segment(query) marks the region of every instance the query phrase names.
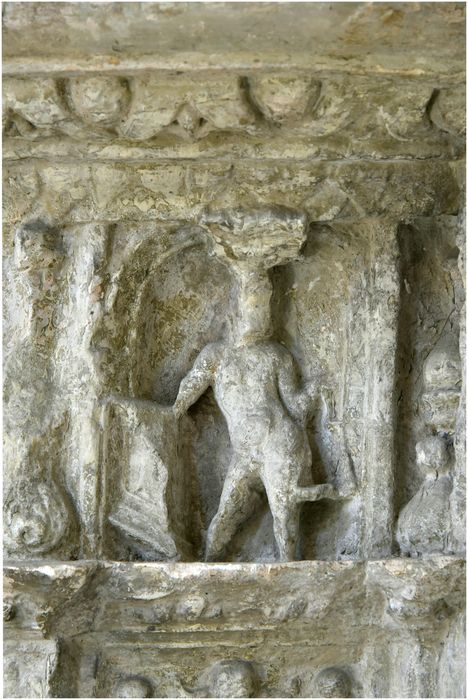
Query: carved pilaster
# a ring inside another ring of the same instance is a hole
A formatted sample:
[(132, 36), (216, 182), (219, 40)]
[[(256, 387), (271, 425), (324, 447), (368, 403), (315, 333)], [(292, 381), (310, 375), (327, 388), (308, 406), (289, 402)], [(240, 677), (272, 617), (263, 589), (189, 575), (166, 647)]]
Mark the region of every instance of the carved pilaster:
[(400, 299), (399, 254), (396, 222), (376, 220), (368, 224), (370, 233), (366, 307), (367, 323), (364, 348), (367, 371), (363, 418), (363, 491), (364, 513), (363, 553), (366, 558), (380, 558), (391, 555), (393, 547), (393, 532), (394, 510), (393, 497), (395, 486), (394, 438), (395, 424), (395, 360), (397, 344), (398, 318)]

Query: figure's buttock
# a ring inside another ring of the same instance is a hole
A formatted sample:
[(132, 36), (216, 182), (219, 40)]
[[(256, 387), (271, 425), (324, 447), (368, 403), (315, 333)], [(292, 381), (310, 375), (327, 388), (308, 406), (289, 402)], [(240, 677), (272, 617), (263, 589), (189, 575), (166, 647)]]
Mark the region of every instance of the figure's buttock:
[(265, 445), (270, 435), (273, 422), (270, 410), (267, 409), (256, 413), (244, 413), (233, 425), (232, 421), (228, 421), (228, 427), (230, 434), (232, 446), (236, 451), (241, 452), (253, 459), (261, 459), (265, 449)]
[(297, 425), (286, 410), (278, 394), (278, 355), (272, 343), (261, 343), (248, 346), (243, 346), (227, 350), (217, 369), (214, 386), (215, 397), (222, 412), (226, 419), (233, 449), (252, 460), (264, 461), (289, 461), (293, 453), (301, 461), (308, 457), (308, 444), (303, 428)]

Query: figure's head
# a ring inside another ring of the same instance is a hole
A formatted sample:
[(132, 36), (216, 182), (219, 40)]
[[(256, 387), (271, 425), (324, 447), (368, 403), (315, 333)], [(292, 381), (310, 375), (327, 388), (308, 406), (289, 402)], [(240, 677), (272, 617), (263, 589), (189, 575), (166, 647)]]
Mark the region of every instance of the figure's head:
[(344, 670), (334, 667), (328, 667), (319, 672), (315, 679), (315, 688), (317, 697), (328, 698), (346, 698), (350, 697), (351, 691), (351, 684), (349, 676)]
[(424, 365), (424, 381), (426, 390), (445, 390), (450, 389), (456, 386), (460, 379), (461, 370), (460, 365), (460, 358), (458, 349), (454, 343), (441, 346), (431, 352)]
[(446, 441), (440, 436), (432, 436), (419, 441), (416, 445), (416, 459), (419, 469), (426, 474), (430, 474), (436, 471), (442, 470), (448, 465), (449, 456)]
[(249, 662), (242, 660), (235, 659), (233, 660), (224, 660), (216, 663), (211, 672), (210, 695), (215, 698), (246, 698), (253, 697), (256, 691), (257, 679), (253, 666)]

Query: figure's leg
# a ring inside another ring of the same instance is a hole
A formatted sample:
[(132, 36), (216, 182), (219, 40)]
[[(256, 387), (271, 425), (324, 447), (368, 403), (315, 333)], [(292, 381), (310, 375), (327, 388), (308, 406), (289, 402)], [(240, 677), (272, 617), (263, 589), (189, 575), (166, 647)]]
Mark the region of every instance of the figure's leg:
[(326, 484), (310, 487), (297, 487), (291, 490), (291, 485), (277, 481), (265, 484), (269, 503), (273, 518), (274, 533), (281, 561), (294, 561), (296, 557), (297, 544), (299, 539), (299, 528), (301, 503), (305, 501), (314, 501), (324, 498), (336, 499), (338, 495), (332, 485)]
[(320, 484), (315, 486), (305, 487), (297, 487), (296, 492), (298, 501), (303, 502), (307, 501), (312, 502), (324, 498), (335, 500), (339, 498), (338, 492), (332, 484)]
[(327, 484), (310, 487), (297, 487), (293, 490), (288, 482), (283, 484), (277, 480), (265, 485), (269, 503), (273, 518), (274, 533), (281, 561), (294, 561), (296, 557), (297, 544), (299, 539), (299, 528), (301, 503), (305, 501), (314, 501), (324, 498), (336, 499), (338, 495), (332, 485)]
[(252, 485), (255, 480), (254, 476), (244, 461), (235, 457), (229, 470), (225, 481), (218, 510), (209, 527), (207, 536), (205, 560), (210, 561), (221, 560), (226, 547), (232, 539), (238, 528), (252, 513), (254, 496)]
[(283, 504), (278, 504), (270, 505), (272, 511), (274, 532), (280, 561), (295, 561), (297, 557), (297, 548), (299, 537), (299, 529), (300, 507), (296, 502), (291, 501), (288, 507), (285, 508)]
[(265, 480), (265, 487), (271, 512), (272, 512), (274, 533), (279, 555), (280, 561), (294, 561), (296, 558), (296, 553), (299, 536), (299, 528), (300, 506), (295, 495), (290, 489), (290, 484), (285, 483), (281, 484), (278, 480), (271, 481)]

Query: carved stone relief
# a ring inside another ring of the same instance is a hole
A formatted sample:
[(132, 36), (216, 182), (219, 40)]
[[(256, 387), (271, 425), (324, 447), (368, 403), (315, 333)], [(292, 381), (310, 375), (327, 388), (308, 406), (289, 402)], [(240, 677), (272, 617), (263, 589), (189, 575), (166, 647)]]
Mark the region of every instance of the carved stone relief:
[(5, 689), (8, 697), (464, 697), (465, 329), (463, 159), (464, 146), (463, 9), (460, 3), (248, 4), (241, 13), (228, 3), (6, 3), (4, 10), (4, 388)]

